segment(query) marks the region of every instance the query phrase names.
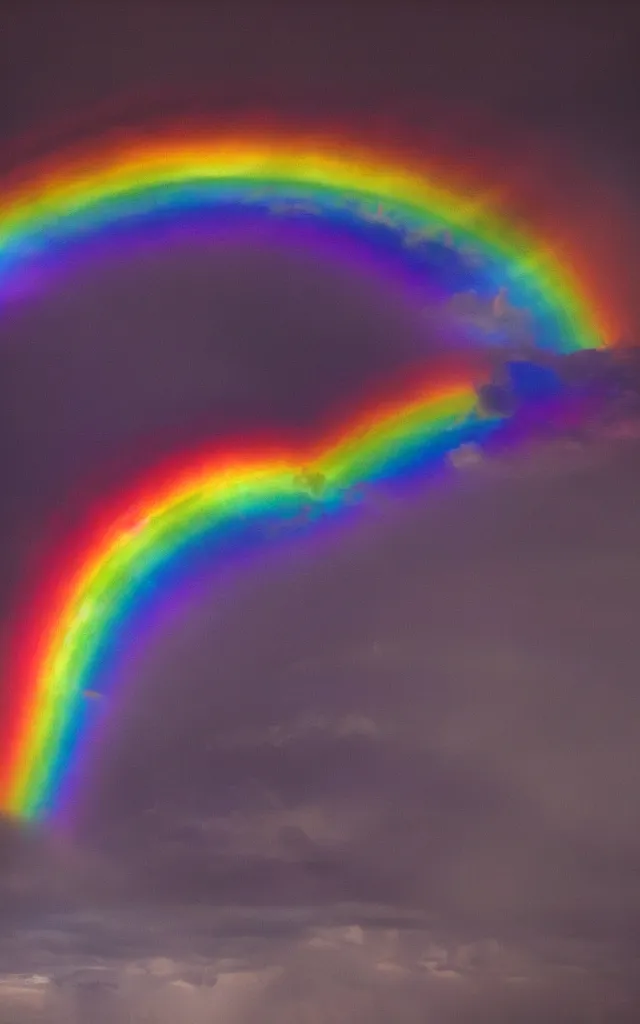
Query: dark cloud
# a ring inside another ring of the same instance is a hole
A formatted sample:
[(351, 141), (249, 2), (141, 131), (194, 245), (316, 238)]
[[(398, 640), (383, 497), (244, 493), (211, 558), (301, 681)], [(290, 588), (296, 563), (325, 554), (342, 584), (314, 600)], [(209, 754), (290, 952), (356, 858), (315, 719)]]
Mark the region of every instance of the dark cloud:
[[(36, 1010), (47, 1020), (79, 1021), (87, 1017), (111, 1024), (130, 1018), (168, 1024), (178, 1016), (196, 1024), (216, 1017), (234, 1024), (308, 1020), (314, 1022), (367, 1019), (385, 1024), (390, 1018), (408, 1024), (425, 1020), (425, 1012), (435, 1021), (517, 1021), (607, 1019), (632, 1022), (634, 987), (627, 962), (603, 962), (600, 951), (589, 944), (570, 942), (539, 948), (487, 938), (456, 941), (420, 924), (386, 920), (383, 913), (358, 921), (346, 907), (329, 915), (299, 908), (294, 919), (270, 911), (257, 916), (233, 914), (173, 915), (171, 952), (166, 952), (167, 917), (120, 919), (115, 933), (103, 917), (68, 924), (64, 934), (52, 928), (41, 936), (41, 966), (28, 975), (6, 975), (3, 982), (4, 1004), (21, 1024)], [(95, 935), (101, 930), (118, 941), (118, 954), (99, 959)], [(91, 926), (91, 954), (80, 953), (81, 935)], [(190, 950), (179, 949), (186, 932)]]
[[(89, 103), (103, 101), (119, 90), (189, 86), (228, 96), (243, 92), (255, 104), (258, 84), (264, 89), (259, 101), (268, 103), (285, 97), (329, 105), (344, 103), (367, 108), (372, 96), (382, 98), (386, 110), (393, 111), (389, 96), (392, 89), (406, 102), (419, 106), (422, 94), (433, 91), (465, 101), (483, 99), (521, 114), (539, 113), (554, 125), (569, 123), (572, 112), (591, 110), (591, 124), (620, 120), (621, 99), (633, 104), (633, 56), (638, 27), (632, 8), (620, 5), (614, 10), (592, 3), (578, 24), (569, 8), (562, 6), (552, 11), (534, 6), (455, 4), (451, 10), (377, 4), (365, 23), (358, 3), (309, 7), (282, 12), (256, 4), (221, 4), (214, 17), (198, 3), (187, 4), (177, 13), (171, 5), (117, 4), (89, 13), (81, 4), (69, 2), (49, 12), (32, 0), (5, 19), (5, 71), (12, 93), (13, 124), (18, 132), (41, 117), (45, 100), (49, 117), (69, 115), (81, 99)], [(30, 74), (20, 62), (29, 59)]]

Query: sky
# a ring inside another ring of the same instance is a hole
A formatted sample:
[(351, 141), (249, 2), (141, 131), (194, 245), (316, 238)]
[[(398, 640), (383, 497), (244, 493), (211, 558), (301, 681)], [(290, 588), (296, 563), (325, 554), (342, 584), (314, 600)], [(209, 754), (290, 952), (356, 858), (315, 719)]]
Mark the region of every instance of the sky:
[[(0, 820), (0, 1020), (2, 1024), (148, 1021), (239, 1024), (370, 1021), (374, 1024), (629, 1022), (638, 1018), (640, 939), (639, 709), (636, 610), (640, 596), (638, 451), (632, 447), (466, 479), (410, 505), (375, 507), (365, 526), (326, 549), (299, 550), (231, 580), (202, 575), (179, 612), (127, 666), (108, 740), (73, 838)], [(306, 428), (375, 379), (411, 365), (435, 344), (421, 312), (363, 268), (337, 264), (265, 232), (224, 246), (179, 244), (109, 262), (87, 264), (10, 304), (0, 318), (0, 424), (3, 495), (0, 510), (0, 603), (5, 647), (17, 587), (38, 573), (52, 532), (81, 522), (88, 503), (131, 480), (155, 459), (226, 432), (270, 423)], [(183, 5), (25, 3), (0, 14), (0, 149), (11, 153), (21, 139), (120, 98), (188, 93), (229, 109), (258, 103), (299, 117), (417, 124), (435, 108), (481, 106), (513, 127), (514, 168), (533, 137), (572, 152), (577, 174), (586, 168), (599, 189), (637, 221), (637, 23), (631, 5), (571, 7), (453, 5), (431, 13), (414, 4), (313, 6)]]

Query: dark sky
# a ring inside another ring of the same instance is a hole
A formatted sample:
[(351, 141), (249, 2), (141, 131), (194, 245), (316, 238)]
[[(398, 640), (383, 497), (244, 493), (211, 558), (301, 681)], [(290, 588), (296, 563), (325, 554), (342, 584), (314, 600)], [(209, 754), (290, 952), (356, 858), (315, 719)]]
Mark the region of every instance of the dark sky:
[[(85, 817), (74, 842), (0, 822), (0, 1023), (137, 1020), (277, 1024), (363, 1020), (379, 1023), (637, 1021), (640, 926), (639, 707), (636, 611), (640, 594), (637, 451), (630, 449), (531, 473), (470, 481), (419, 506), (373, 510), (370, 525), (323, 555), (303, 551), (235, 582), (200, 579), (192, 602), (127, 669), (126, 692)], [(267, 234), (224, 246), (177, 244), (115, 263), (91, 264), (12, 304), (0, 319), (2, 604), (9, 617), (16, 586), (40, 565), (48, 523), (77, 522), (88, 499), (124, 482), (156, 457), (250, 424), (307, 425), (381, 375), (406, 367), (431, 343), (418, 312), (369, 273), (314, 256)], [(479, 105), (514, 128), (514, 150), (539, 132), (551, 148), (559, 144), (637, 219), (637, 27), (631, 4), (552, 7), (452, 5), (430, 14), (420, 5), (253, 6), (24, 3), (0, 14), (0, 132), (4, 146), (122, 96), (193, 94), (228, 109), (257, 105), (311, 119), (417, 124), (435, 107)]]

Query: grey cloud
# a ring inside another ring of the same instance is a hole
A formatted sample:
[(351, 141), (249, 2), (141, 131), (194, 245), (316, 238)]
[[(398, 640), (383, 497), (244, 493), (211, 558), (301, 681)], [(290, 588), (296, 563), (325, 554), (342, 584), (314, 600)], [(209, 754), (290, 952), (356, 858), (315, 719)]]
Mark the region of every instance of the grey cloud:
[(107, 862), (97, 853), (80, 846), (62, 834), (53, 834), (42, 828), (0, 818), (0, 911), (5, 929), (29, 916), (80, 906), (85, 902), (108, 901), (117, 894), (121, 883), (121, 875), (115, 862)]
[[(37, 974), (6, 976), (0, 988), (0, 1007), (13, 1011), (16, 1024), (29, 1020), (27, 1003), (40, 1004), (41, 1020), (77, 1024), (91, 1013), (92, 1019), (117, 1024), (126, 1019), (168, 1024), (178, 1015), (192, 1024), (219, 1019), (235, 1024), (318, 1022), (370, 1020), (385, 1024), (392, 1019), (404, 1024), (429, 1020), (444, 1024), (454, 1020), (530, 1022), (543, 1017), (553, 1023), (576, 1019), (631, 1021), (638, 1004), (632, 963), (604, 960), (600, 950), (575, 941), (541, 947), (502, 943), (490, 938), (459, 940), (420, 925), (411, 927), (356, 918), (346, 907), (341, 919), (336, 909), (320, 923), (317, 911), (297, 909), (297, 923), (267, 911), (259, 916), (238, 914), (175, 917), (177, 935), (186, 924), (192, 947), (181, 952), (152, 952), (139, 917), (119, 919), (124, 950), (136, 936), (139, 951), (100, 960), (87, 958), (77, 949), (78, 964), (74, 969), (48, 956)], [(194, 948), (193, 937), (199, 929), (208, 937), (200, 949)], [(157, 917), (156, 925), (166, 928), (169, 918)]]

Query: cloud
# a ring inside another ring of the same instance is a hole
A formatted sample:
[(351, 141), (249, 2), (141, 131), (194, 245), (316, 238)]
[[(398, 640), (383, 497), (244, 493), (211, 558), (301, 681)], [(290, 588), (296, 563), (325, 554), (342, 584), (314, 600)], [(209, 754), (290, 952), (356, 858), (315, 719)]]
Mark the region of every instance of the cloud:
[(186, 911), (175, 916), (180, 945), (186, 933), (192, 936), (191, 946), (162, 955), (151, 951), (150, 937), (169, 925), (170, 917), (156, 913), (153, 933), (139, 915), (122, 913), (117, 920), (121, 942), (108, 959), (87, 955), (78, 944), (75, 967), (66, 966), (61, 956), (41, 953), (42, 973), (6, 976), (0, 988), (0, 1013), (11, 1010), (15, 1024), (20, 1024), (36, 1006), (43, 1020), (75, 1024), (88, 1018), (110, 1024), (128, 1020), (169, 1024), (178, 1016), (191, 1024), (202, 1024), (214, 1017), (229, 1024), (257, 1024), (370, 1020), (386, 1024), (391, 1019), (411, 1024), (429, 1019), (442, 1024), (455, 1021), (534, 1021), (537, 1014), (553, 1024), (573, 1013), (579, 1020), (596, 1010), (611, 1020), (630, 1022), (638, 995), (630, 964), (605, 962), (600, 951), (574, 940), (561, 946), (502, 943), (492, 938), (458, 940), (423, 926), (385, 922), (381, 907), (377, 924), (363, 913), (359, 924), (352, 908), (329, 915), (301, 907), (289, 920), (279, 912), (251, 913)]
[(118, 891), (122, 876), (113, 862), (108, 863), (98, 854), (80, 846), (62, 834), (50, 832), (40, 827), (0, 817), (0, 910), (5, 920), (21, 919), (25, 916), (57, 910), (64, 910), (81, 905), (88, 900), (92, 902), (107, 900)]
[[(220, 738), (219, 742), (221, 746), (232, 747), (254, 747), (265, 744), (277, 747), (282, 747), (293, 742), (309, 740), (323, 735), (335, 739), (346, 739), (354, 736), (367, 737), (375, 740), (382, 734), (382, 724), (365, 715), (359, 715), (355, 713), (331, 717), (321, 713), (308, 712), (300, 715), (290, 722), (270, 725), (265, 729), (242, 729)], [(297, 663), (290, 668), (293, 675), (307, 670), (316, 670), (323, 665), (321, 659), (317, 661)], [(355, 660), (356, 655), (350, 652), (346, 657), (351, 661)], [(371, 653), (375, 655), (375, 644), (371, 644)]]

